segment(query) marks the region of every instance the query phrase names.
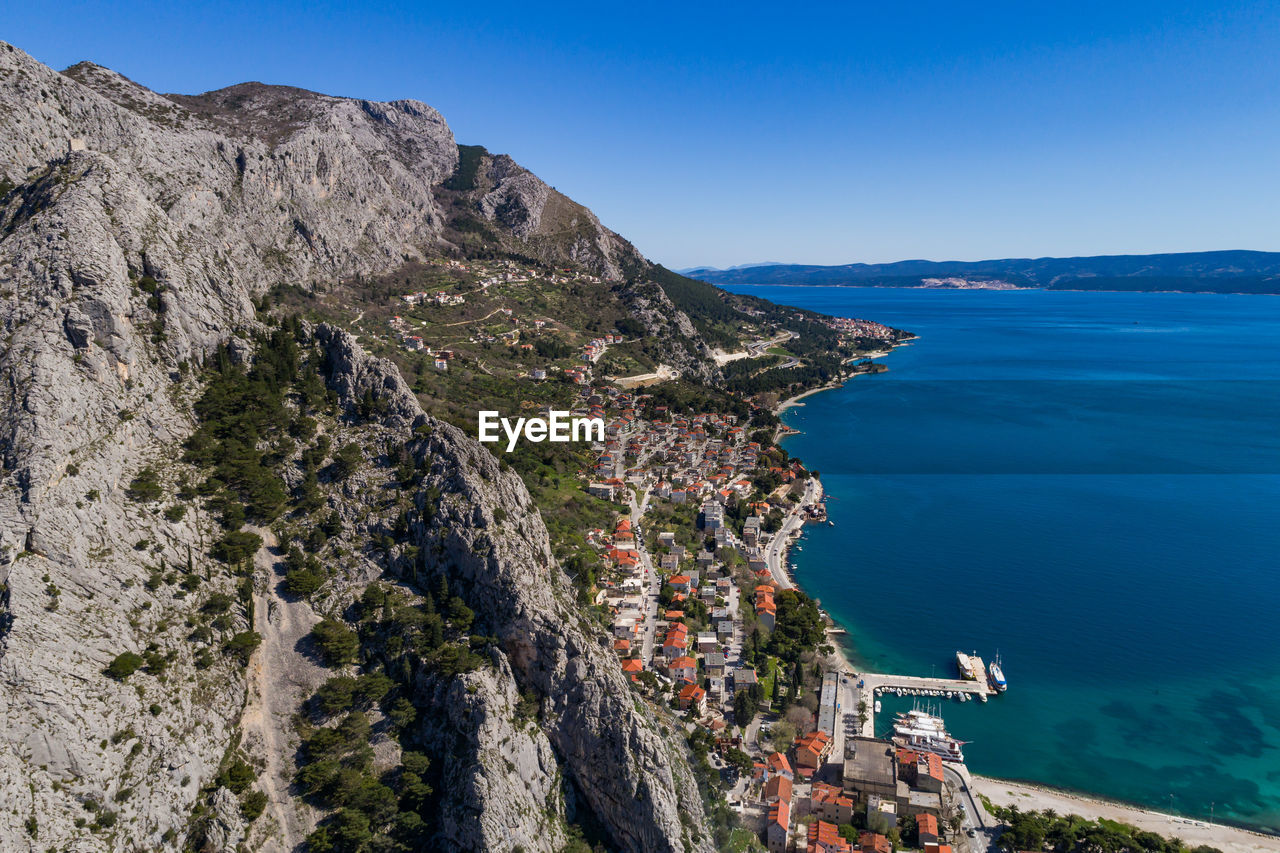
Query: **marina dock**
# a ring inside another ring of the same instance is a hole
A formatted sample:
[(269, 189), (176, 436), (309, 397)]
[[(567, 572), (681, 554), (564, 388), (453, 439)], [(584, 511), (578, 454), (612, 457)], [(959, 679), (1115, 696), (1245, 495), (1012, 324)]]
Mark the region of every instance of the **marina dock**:
[[(865, 702), (865, 718), (858, 734), (864, 737), (875, 737), (875, 702), (879, 694), (894, 694), (899, 690), (903, 694), (939, 700), (958, 698), (962, 694), (971, 699), (983, 699), (993, 693), (984, 680), (978, 681), (963, 679), (937, 678), (868, 673), (850, 674), (856, 692), (855, 709), (858, 702)], [(856, 686), (861, 681), (862, 687)]]

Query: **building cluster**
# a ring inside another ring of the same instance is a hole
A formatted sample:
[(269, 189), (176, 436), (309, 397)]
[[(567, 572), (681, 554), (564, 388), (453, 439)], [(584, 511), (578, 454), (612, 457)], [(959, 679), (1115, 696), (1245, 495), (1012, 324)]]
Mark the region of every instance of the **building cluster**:
[(892, 328), (877, 322), (860, 319), (836, 317), (832, 318), (824, 318), (823, 323), (845, 336), (852, 338), (880, 340), (889, 343), (894, 342), (895, 334)]
[[(446, 268), (449, 272), (466, 274), (467, 278), (459, 277), (459, 282), (465, 290), (468, 280), (483, 291), (495, 285), (511, 285), (518, 286), (534, 283), (558, 285), (574, 282), (599, 284), (600, 278), (568, 270), (542, 271), (517, 265), (514, 261), (506, 260), (480, 262), (449, 259), (436, 259), (430, 265)], [(522, 319), (512, 307), (499, 307), (491, 314), (504, 316), (515, 328), (502, 331), (479, 327), (480, 320), (473, 325), (468, 340), (476, 344), (504, 343), (525, 352), (533, 351), (533, 344), (521, 341)], [(456, 306), (465, 304), (468, 298), (459, 292), (441, 289), (432, 291), (421, 290), (400, 295), (400, 302), (412, 308), (427, 306)], [(593, 340), (582, 348), (582, 365), (569, 378), (579, 384), (590, 382), (590, 365), (596, 362), (610, 344), (623, 342), (622, 334), (610, 333)], [(431, 349), (420, 335), (412, 333), (406, 320), (398, 315), (390, 323), (404, 349), (431, 355)], [(549, 368), (545, 366), (529, 370), (528, 377), (537, 380), (547, 379)], [(555, 326), (554, 322), (546, 319), (534, 319), (529, 321), (534, 331)], [(435, 368), (444, 371), (449, 366), (437, 359)]]
[[(889, 836), (901, 830), (905, 817), (913, 819), (919, 847), (926, 853), (952, 853), (943, 830), (948, 816), (956, 813), (944, 772), (944, 761), (939, 754), (920, 749), (905, 748), (887, 740), (857, 736), (841, 703), (842, 674), (833, 671), (824, 674), (814, 730), (798, 734), (786, 752), (775, 752), (755, 759), (752, 778), (744, 794), (763, 819), (762, 836), (769, 851), (799, 850), (859, 853), (888, 853), (893, 849)], [(866, 831), (850, 833), (851, 826), (865, 826)]]
[[(915, 820), (920, 848), (928, 853), (952, 853), (940, 828), (947, 802), (940, 756), (897, 748), (889, 742), (869, 738), (851, 737), (843, 762), (831, 753), (831, 737), (820, 728), (796, 738), (789, 755), (775, 752), (756, 762), (753, 782), (765, 820), (762, 836), (771, 853), (795, 849), (819, 853), (889, 853), (893, 848), (887, 836), (908, 814)], [(823, 768), (840, 767), (843, 784), (816, 781)], [(840, 836), (839, 826), (857, 824), (880, 829), (860, 831), (856, 840)], [(804, 845), (792, 841), (796, 834), (804, 834)]]
[(584, 362), (595, 364), (604, 355), (610, 345), (624, 343), (624, 336), (619, 333), (609, 333), (593, 339), (583, 346), (582, 355)]
[(410, 305), (415, 306), (432, 304), (439, 306), (450, 306), (464, 304), (466, 300), (463, 295), (440, 290), (433, 293), (429, 293), (422, 291), (402, 295), (401, 300)]
[(391, 318), (389, 325), (393, 332), (400, 340), (402, 345), (409, 351), (420, 352), (432, 357), (435, 370), (447, 370), (450, 362), (455, 358), (455, 352), (450, 349), (445, 349), (434, 351), (428, 346), (420, 335), (413, 334), (409, 325), (403, 317), (397, 315)]
[[(752, 478), (760, 473), (761, 446), (750, 440), (736, 415), (715, 413), (684, 415), (650, 404), (650, 396), (616, 389), (583, 387), (581, 401), (584, 414), (605, 419), (605, 441), (597, 446), (594, 467), (586, 473), (586, 491), (599, 498), (630, 504), (634, 493), (647, 501), (648, 507), (689, 505), (699, 508), (688, 530), (650, 530), (651, 541), (644, 543), (631, 515), (621, 516), (613, 531), (589, 531), (588, 540), (599, 550), (604, 567), (595, 603), (606, 607), (613, 626), (614, 646), (629, 677), (646, 680), (713, 731), (723, 730), (736, 692), (759, 683), (756, 671), (742, 663), (742, 645), (746, 638), (740, 608), (743, 589), (725, 559), (725, 548), (735, 551), (764, 578), (769, 576), (762, 549), (765, 540), (759, 515), (749, 518), (740, 537), (728, 517), (728, 506), (753, 494)], [(758, 502), (751, 511), (765, 513), (774, 507), (791, 508), (781, 497)]]

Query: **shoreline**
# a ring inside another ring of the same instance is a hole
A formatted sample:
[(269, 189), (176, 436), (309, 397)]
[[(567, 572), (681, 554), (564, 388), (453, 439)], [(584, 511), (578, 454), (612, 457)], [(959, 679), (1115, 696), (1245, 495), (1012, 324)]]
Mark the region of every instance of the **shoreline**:
[[(790, 408), (803, 406), (802, 399), (818, 393), (843, 387), (847, 382), (860, 376), (874, 374), (884, 370), (864, 370), (854, 372), (840, 379), (836, 379), (804, 391), (776, 404), (772, 410), (775, 415), (779, 416)], [(889, 344), (887, 349), (879, 349), (855, 356), (846, 363), (850, 364), (865, 361), (872, 361), (890, 356), (895, 349), (905, 346), (920, 339), (918, 335), (907, 335), (909, 336)], [(794, 434), (800, 432), (784, 424), (778, 437)]]
[(916, 285), (874, 285), (783, 282), (773, 283), (751, 283), (739, 282), (718, 284), (707, 282), (718, 288), (726, 290), (730, 287), (796, 287), (819, 288), (844, 288), (878, 290), (919, 290), (939, 292), (991, 292), (1022, 293), (1029, 292), (1135, 294), (1173, 294), (1215, 296), (1280, 296), (1279, 292), (1267, 292), (1196, 290), (1102, 290), (1069, 288), (1025, 287), (1020, 286), (1004, 288), (982, 287), (932, 287)]
[[(974, 793), (985, 797), (998, 806), (1016, 805), (1022, 811), (1053, 809), (1060, 814), (1076, 814), (1087, 819), (1119, 821), (1167, 838), (1178, 837), (1191, 849), (1200, 844), (1215, 847), (1226, 853), (1263, 853), (1280, 849), (1280, 836), (1242, 826), (1163, 812), (1086, 792), (1057, 788), (1047, 783), (1015, 781), (971, 773)], [(778, 533), (786, 537), (779, 549), (770, 548), (766, 558), (771, 576), (780, 589), (803, 589), (788, 570), (790, 551), (803, 531), (804, 521), (792, 530), (788, 526), (793, 514)], [(848, 629), (836, 622), (824, 609), (823, 613), (829, 622), (825, 629), (826, 639), (835, 651), (826, 658), (834, 662), (834, 669), (856, 677), (860, 671), (854, 666), (844, 645), (845, 639), (852, 636)], [(825, 493), (819, 479), (813, 502), (820, 502)]]
[(972, 779), (974, 793), (988, 798), (996, 806), (1016, 805), (1021, 811), (1043, 811), (1051, 808), (1060, 814), (1075, 814), (1090, 820), (1110, 820), (1122, 822), (1167, 838), (1176, 836), (1190, 847), (1204, 844), (1217, 847), (1227, 853), (1255, 853), (1280, 849), (1280, 837), (1240, 826), (1167, 813), (1093, 795), (1060, 789), (1043, 784), (1013, 781), (973, 774)]
[[(1023, 811), (1053, 809), (1061, 814), (1076, 814), (1091, 820), (1105, 819), (1126, 823), (1167, 838), (1178, 837), (1191, 848), (1201, 844), (1216, 847), (1226, 853), (1257, 853), (1280, 850), (1280, 836), (1242, 826), (1166, 813), (1088, 793), (1056, 788), (1047, 783), (1021, 782), (973, 774), (973, 790), (1000, 806), (1016, 805)], [(817, 487), (787, 518), (765, 556), (773, 582), (781, 589), (804, 589), (789, 572), (790, 552), (804, 530), (803, 508), (822, 502), (826, 492), (819, 478), (811, 478)], [(828, 657), (836, 669), (857, 676), (857, 671), (845, 646), (853, 633), (824, 611), (828, 623), (824, 636), (835, 652)], [(779, 415), (791, 408), (803, 405), (802, 399), (813, 394), (843, 386), (845, 379), (805, 391), (780, 403), (774, 410)], [(799, 434), (799, 430), (783, 424), (778, 437)]]
[[(842, 387), (846, 380), (827, 382), (822, 385), (805, 391), (777, 404), (773, 410), (775, 415), (780, 415), (787, 410), (794, 407), (803, 406), (800, 401), (809, 396), (825, 391)], [(782, 430), (790, 430), (780, 435), (796, 434), (800, 431), (784, 426)]]

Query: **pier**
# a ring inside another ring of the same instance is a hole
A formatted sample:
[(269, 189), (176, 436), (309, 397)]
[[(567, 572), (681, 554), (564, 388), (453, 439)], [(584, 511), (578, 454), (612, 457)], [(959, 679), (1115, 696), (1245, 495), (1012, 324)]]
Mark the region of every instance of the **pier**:
[[(859, 732), (861, 737), (875, 737), (875, 702), (878, 694), (900, 691), (906, 695), (916, 695), (933, 699), (947, 699), (950, 692), (953, 699), (963, 694), (971, 699), (985, 698), (993, 693), (985, 681), (908, 676), (871, 673), (852, 673), (848, 675), (856, 697), (853, 707), (857, 709), (859, 701), (865, 702), (865, 718)], [(863, 686), (856, 687), (860, 680)]]

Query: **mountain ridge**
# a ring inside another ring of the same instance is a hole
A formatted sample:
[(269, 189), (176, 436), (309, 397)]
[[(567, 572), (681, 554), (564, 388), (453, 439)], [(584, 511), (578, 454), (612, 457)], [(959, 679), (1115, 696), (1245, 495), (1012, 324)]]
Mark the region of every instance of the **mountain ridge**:
[[(272, 643), (272, 613), (254, 613), (255, 590), (279, 581), (244, 569), (245, 549), (268, 565), (281, 565), (241, 524), (270, 524), (272, 510), (223, 503), (222, 519), (200, 495), (226, 486), (182, 453), (197, 427), (211, 369), (231, 378), (269, 363), (268, 340), (323, 384), (286, 400), (281, 415), (326, 436), (324, 446), (303, 447), (287, 432), (270, 439), (283, 457), (260, 456), (258, 435), (243, 448), (264, 508), (306, 485), (297, 466), (336, 459), (339, 440), (355, 474), (342, 480), (325, 473), (320, 494), (343, 546), (324, 600), (335, 606), (357, 586), (392, 570), (398, 594), (417, 601), (418, 582), (446, 580), (471, 606), (493, 669), (469, 687), (493, 690), (457, 710), (455, 724), (486, 720), (459, 743), (437, 817), (458, 849), (556, 851), (566, 841), (566, 823), (586, 813), (621, 850), (703, 851), (711, 844), (686, 749), (665, 716), (634, 699), (601, 634), (563, 603), (567, 581), (523, 483), (462, 431), (424, 415), (393, 365), (367, 356), (351, 336), (324, 327), (285, 333), (259, 313), (263, 294), (280, 285), (304, 286), (387, 273), (416, 258), (454, 252), (464, 215), (486, 230), (488, 251), (522, 253), (594, 273), (602, 288), (639, 288), (655, 330), (690, 322), (644, 282), (647, 261), (590, 213), (502, 155), (477, 158), (478, 184), (445, 188), (463, 157), (443, 116), (422, 102), (279, 96), (290, 91), (252, 85), (184, 104), (88, 62), (59, 73), (0, 42), (0, 321), (7, 334), (0, 356), (0, 717), (0, 800), (0, 847), (8, 849), (175, 850), (198, 839), (202, 849), (231, 849), (250, 836), (255, 850), (281, 849), (215, 780), (240, 763), (239, 714), (246, 700), (246, 665), (256, 642)], [(390, 662), (414, 670), (404, 686), (423, 697), (459, 695), (424, 663), (402, 657)], [(412, 507), (382, 506), (393, 479), (392, 446), (413, 472)], [(392, 547), (371, 548), (400, 521), (413, 527)], [(514, 698), (540, 703), (539, 722), (519, 716)], [(267, 722), (287, 741), (298, 739), (286, 718)], [(516, 762), (521, 775), (503, 783), (503, 762)], [(379, 756), (399, 749), (379, 738)]]
[(713, 284), (800, 284), (848, 286), (1045, 288), (1049, 289), (1280, 293), (1280, 253), (1249, 250), (1221, 250), (1205, 252), (998, 259), (975, 261), (907, 260), (881, 264), (810, 265), (792, 264), (765, 265), (725, 270), (701, 269), (696, 277)]

